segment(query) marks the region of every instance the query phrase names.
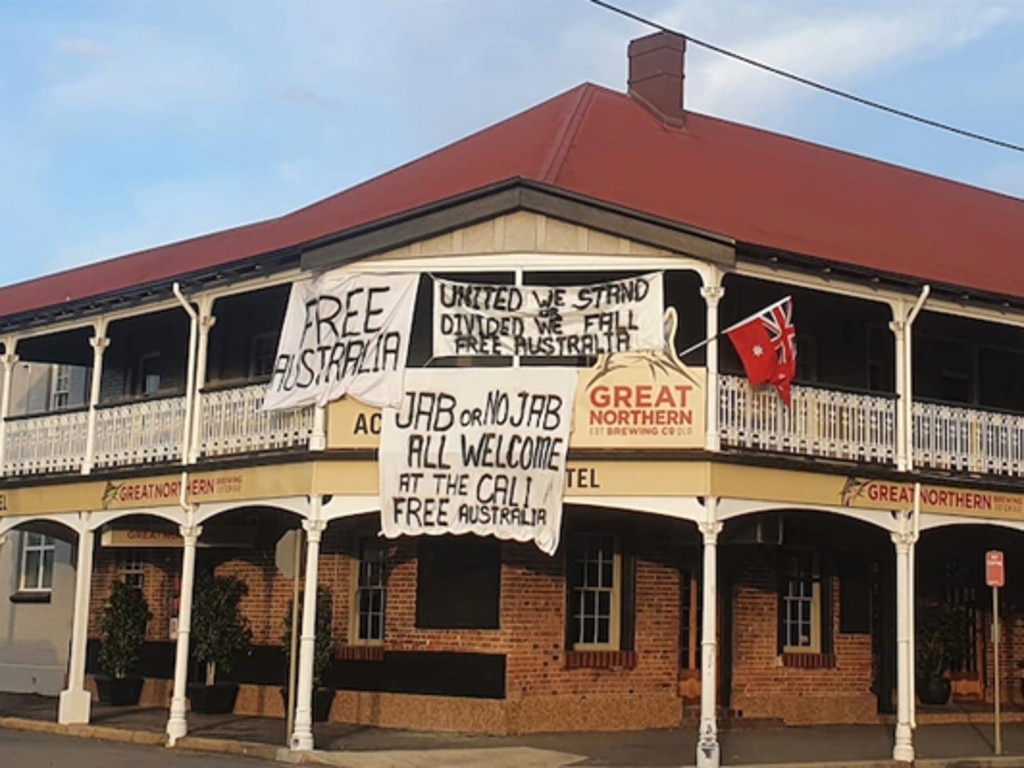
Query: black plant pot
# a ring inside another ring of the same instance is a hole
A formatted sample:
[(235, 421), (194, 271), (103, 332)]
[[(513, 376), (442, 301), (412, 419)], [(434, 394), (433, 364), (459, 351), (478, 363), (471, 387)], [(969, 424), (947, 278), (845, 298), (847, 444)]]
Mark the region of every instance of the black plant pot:
[(100, 702), (115, 706), (133, 706), (138, 704), (141, 694), (144, 681), (142, 678), (112, 678), (104, 676), (95, 676), (97, 691)]
[(204, 714), (229, 714), (233, 712), (239, 689), (238, 684), (226, 682), (220, 682), (208, 687), (202, 683), (189, 683), (187, 689), (192, 712)]
[(918, 677), (916, 684), (916, 688), (918, 696), (922, 704), (942, 706), (948, 703), (951, 693), (951, 683), (948, 678), (940, 676)]
[[(335, 689), (319, 687), (313, 691), (312, 712), (312, 716), (313, 722), (325, 722), (329, 719), (331, 707), (335, 696)], [(283, 705), (287, 717), (288, 699), (288, 686), (282, 686), (279, 689), (282, 699)]]

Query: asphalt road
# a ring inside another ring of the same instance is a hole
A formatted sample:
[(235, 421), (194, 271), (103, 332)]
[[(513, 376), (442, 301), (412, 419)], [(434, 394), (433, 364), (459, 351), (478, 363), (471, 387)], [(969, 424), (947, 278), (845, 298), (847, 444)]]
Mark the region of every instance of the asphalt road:
[(255, 768), (272, 765), (271, 763), (250, 758), (192, 753), (155, 747), (94, 741), (78, 738), (0, 729), (0, 767), (9, 768)]

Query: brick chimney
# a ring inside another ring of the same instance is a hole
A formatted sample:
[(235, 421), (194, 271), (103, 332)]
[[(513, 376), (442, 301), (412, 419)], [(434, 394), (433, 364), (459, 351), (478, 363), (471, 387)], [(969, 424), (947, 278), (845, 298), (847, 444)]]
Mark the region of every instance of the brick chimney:
[(659, 30), (659, 32), (631, 41), (628, 48), (629, 65), (628, 94), (639, 103), (667, 123), (678, 126), (683, 124), (685, 114), (683, 107), (683, 88), (686, 41), (684, 37)]

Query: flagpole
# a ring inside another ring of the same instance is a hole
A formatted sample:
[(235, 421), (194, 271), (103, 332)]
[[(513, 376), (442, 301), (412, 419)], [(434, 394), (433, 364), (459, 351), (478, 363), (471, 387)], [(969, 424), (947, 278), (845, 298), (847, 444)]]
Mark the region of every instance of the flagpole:
[(761, 315), (790, 300), (791, 300), (791, 296), (786, 296), (778, 301), (769, 305), (762, 309), (757, 311), (737, 322), (720, 332), (720, 335), (725, 334), (734, 329), (745, 324), (751, 320)]
[(708, 344), (712, 341), (726, 334), (732, 330), (769, 311), (791, 299), (791, 296), (787, 296), (782, 299), (760, 310), (755, 312), (718, 333), (714, 336), (708, 338), (694, 345), (679, 353), (678, 356), (682, 358)]

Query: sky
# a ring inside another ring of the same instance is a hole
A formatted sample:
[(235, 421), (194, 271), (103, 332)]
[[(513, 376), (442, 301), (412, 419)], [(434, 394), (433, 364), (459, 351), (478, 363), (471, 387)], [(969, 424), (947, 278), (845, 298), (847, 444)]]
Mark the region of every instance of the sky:
[[(287, 213), (393, 168), (587, 81), (625, 91), (626, 45), (651, 30), (582, 0), (0, 0), (0, 283), (4, 285), (145, 248)], [(812, 79), (970, 130), (1024, 145), (1024, 0), (620, 0), (621, 5), (674, 29)], [(686, 108), (812, 141), (1024, 198), (1024, 154), (952, 136), (844, 102), (691, 46), (687, 53)]]

